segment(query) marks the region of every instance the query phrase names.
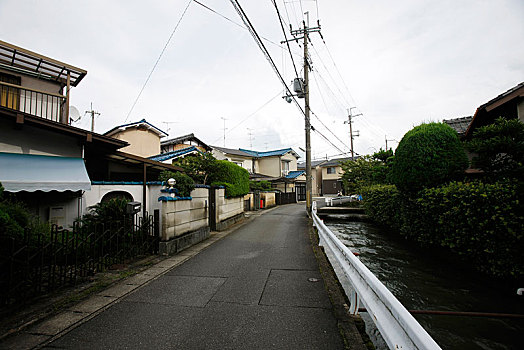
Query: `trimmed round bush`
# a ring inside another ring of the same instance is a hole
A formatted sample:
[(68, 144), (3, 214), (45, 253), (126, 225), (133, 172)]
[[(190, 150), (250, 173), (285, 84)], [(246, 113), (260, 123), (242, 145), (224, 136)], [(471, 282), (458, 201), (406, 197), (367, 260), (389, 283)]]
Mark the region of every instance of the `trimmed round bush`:
[(404, 191), (414, 192), (426, 187), (436, 186), (457, 178), (463, 174), (469, 163), (467, 156), (457, 134), (449, 125), (442, 123), (430, 123), (420, 125), (407, 132), (398, 145), (390, 175), (391, 182), (395, 184), (399, 190)]

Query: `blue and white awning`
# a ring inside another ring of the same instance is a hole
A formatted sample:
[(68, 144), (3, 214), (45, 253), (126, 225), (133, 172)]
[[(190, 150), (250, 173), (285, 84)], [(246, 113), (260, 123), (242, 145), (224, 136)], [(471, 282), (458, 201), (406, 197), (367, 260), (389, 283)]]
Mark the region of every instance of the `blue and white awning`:
[(0, 182), (6, 191), (13, 192), (26, 191), (30, 192), (39, 191), (49, 192), (50, 191), (68, 191), (91, 190), (91, 182), (89, 178), (82, 158), (64, 157), (9, 153), (0, 152)]

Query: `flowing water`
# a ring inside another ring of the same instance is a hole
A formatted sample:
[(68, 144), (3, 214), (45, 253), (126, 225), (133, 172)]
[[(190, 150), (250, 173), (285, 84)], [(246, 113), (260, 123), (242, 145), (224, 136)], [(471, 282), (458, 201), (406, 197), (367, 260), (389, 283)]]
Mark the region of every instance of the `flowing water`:
[[(475, 273), (462, 264), (456, 258), (415, 246), (402, 238), (370, 223), (335, 220), (326, 220), (327, 225), (351, 251), (360, 253), (360, 259), (397, 298), (409, 310), (434, 310), (524, 314), (524, 296), (516, 295), (517, 285), (511, 286), (505, 285)], [(414, 315), (417, 320), (443, 349), (524, 349), (524, 319), (474, 317), (431, 315)], [(378, 330), (366, 321), (371, 338), (379, 350), (387, 348), (378, 334)], [(518, 287), (524, 287), (522, 282)]]

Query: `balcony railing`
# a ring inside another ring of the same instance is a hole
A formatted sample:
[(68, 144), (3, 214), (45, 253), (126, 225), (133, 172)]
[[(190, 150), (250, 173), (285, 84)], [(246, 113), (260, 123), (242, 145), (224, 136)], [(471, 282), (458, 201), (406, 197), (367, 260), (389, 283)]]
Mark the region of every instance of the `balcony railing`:
[(66, 99), (63, 95), (45, 92), (33, 89), (26, 88), (18, 85), (2, 82), (0, 82), (0, 107), (2, 107), (36, 116), (53, 121), (60, 122)]

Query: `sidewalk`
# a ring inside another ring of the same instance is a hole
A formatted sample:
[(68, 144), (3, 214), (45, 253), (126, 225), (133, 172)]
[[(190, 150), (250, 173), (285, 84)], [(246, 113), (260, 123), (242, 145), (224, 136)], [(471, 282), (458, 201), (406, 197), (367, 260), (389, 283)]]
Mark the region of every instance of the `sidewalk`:
[(153, 266), (147, 270), (125, 280), (58, 315), (42, 323), (29, 328), (0, 346), (20, 349), (36, 347), (70, 349), (143, 349), (147, 348), (166, 349), (269, 349), (344, 349), (344, 344), (309, 241), (307, 219), (302, 205), (286, 205), (268, 211), (230, 232), (216, 233), (209, 239)]

